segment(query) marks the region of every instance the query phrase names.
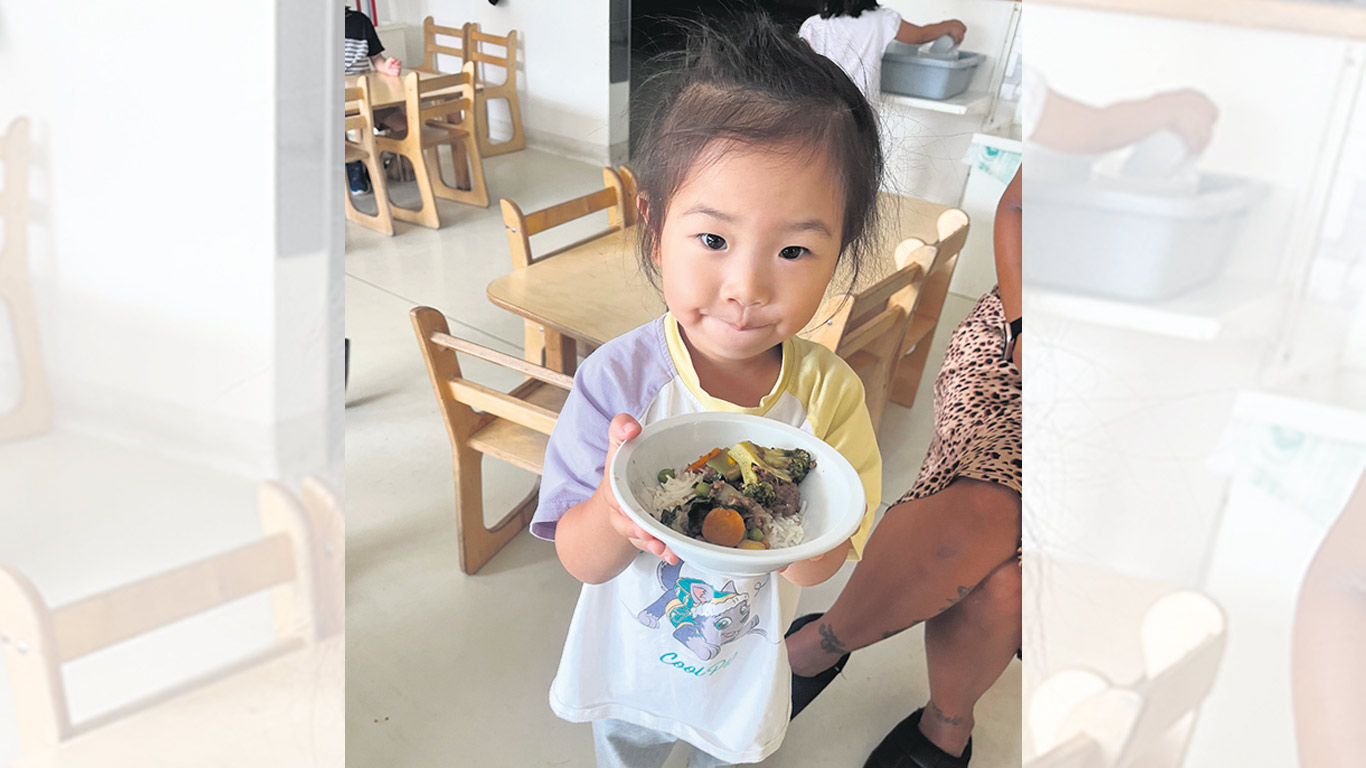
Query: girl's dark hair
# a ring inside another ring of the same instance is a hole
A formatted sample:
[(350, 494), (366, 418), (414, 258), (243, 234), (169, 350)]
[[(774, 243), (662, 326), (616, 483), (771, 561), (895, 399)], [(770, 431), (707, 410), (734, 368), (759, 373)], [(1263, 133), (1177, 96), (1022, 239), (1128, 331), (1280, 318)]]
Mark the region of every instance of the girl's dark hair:
[(835, 62), (817, 53), (791, 31), (783, 29), (762, 12), (722, 31), (699, 25), (692, 28), (680, 60), (645, 85), (659, 88), (660, 99), (652, 110), (636, 155), (639, 167), (638, 188), (645, 212), (639, 243), (643, 266), (653, 282), (658, 276), (654, 258), (671, 199), (707, 149), (719, 140), (721, 153), (757, 146), (774, 146), (792, 154), (792, 163), (823, 157), (830, 166), (843, 193), (844, 209), (840, 259), (852, 287), (876, 229), (877, 197), (883, 166), (876, 115), (858, 88)]
[(822, 0), (820, 14), (821, 18), (830, 18), (838, 16), (844, 16), (859, 17), (863, 11), (875, 10), (879, 5), (876, 0)]

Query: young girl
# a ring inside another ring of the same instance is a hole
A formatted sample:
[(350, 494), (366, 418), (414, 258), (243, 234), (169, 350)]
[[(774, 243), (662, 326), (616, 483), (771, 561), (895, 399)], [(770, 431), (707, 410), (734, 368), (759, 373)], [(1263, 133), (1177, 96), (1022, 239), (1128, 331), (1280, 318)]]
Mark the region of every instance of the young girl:
[(922, 27), (905, 22), (895, 10), (880, 6), (876, 0), (823, 0), (821, 14), (808, 18), (801, 27), (800, 35), (818, 52), (835, 61), (861, 89), (865, 97), (876, 102), (881, 94), (880, 75), (882, 56), (893, 39), (913, 46), (931, 42), (944, 35), (950, 36), (956, 44), (961, 43), (967, 28), (958, 20), (947, 20)]
[[(548, 445), (533, 534), (553, 542), (566, 569), (584, 583), (549, 699), (554, 712), (572, 722), (593, 721), (599, 766), (661, 766), (678, 739), (695, 746), (690, 766), (759, 762), (780, 746), (789, 720), (791, 679), (782, 638), (796, 610), (797, 587), (825, 582), (848, 559), (858, 559), (880, 499), (881, 465), (862, 386), (853, 371), (830, 351), (794, 336), (812, 319), (838, 267), (855, 276), (874, 212), (882, 162), (873, 112), (856, 87), (837, 66), (764, 17), (732, 36), (698, 35), (681, 68), (670, 76), (642, 144), (639, 184), (642, 262), (661, 287), (669, 311), (663, 317), (603, 346), (583, 363)], [(704, 572), (683, 562), (621, 513), (604, 474), (618, 447), (654, 420), (700, 411), (724, 411), (772, 417), (811, 432), (842, 452), (862, 476), (868, 505), (860, 531), (828, 553), (759, 578)]]

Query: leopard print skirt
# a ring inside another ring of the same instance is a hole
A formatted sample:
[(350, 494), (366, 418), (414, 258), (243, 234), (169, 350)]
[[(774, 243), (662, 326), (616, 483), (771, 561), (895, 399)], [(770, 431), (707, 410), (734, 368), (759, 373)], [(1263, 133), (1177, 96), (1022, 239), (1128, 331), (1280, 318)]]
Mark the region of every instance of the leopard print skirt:
[(1022, 493), (1022, 394), (1021, 371), (1006, 355), (1007, 324), (998, 288), (984, 295), (952, 335), (934, 386), (934, 435), (916, 483), (897, 503), (934, 495), (960, 476), (1000, 484)]

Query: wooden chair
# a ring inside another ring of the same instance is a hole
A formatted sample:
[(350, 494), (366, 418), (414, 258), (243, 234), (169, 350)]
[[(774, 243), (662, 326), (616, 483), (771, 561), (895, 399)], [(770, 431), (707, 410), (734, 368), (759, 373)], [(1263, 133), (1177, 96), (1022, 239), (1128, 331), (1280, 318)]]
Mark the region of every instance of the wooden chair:
[(624, 202), (624, 211), (627, 226), (633, 226), (637, 221), (639, 213), (637, 200), (638, 192), (638, 183), (634, 173), (627, 165), (620, 165), (618, 169), (618, 175), (622, 181)]
[(375, 140), (373, 111), (369, 94), (369, 75), (361, 75), (358, 79), (357, 87), (345, 89), (345, 113), (344, 124), (347, 135), (345, 142), (345, 163), (363, 162), (368, 172), (374, 194), (376, 214), (367, 214), (356, 207), (349, 189), (345, 190), (346, 219), (389, 235), (394, 235), (393, 219), (390, 208), (386, 177), (381, 166)]
[[(477, 70), (476, 89), (476, 119), (480, 147), (485, 156), (494, 156), (524, 149), (526, 143), (517, 90), (517, 51), (518, 33), (514, 30), (503, 37), (482, 32), (477, 23), (466, 24), (466, 62), (472, 61), (482, 66)], [(505, 99), (508, 104), (512, 135), (509, 139), (496, 143), (491, 140), (488, 113), (489, 99)], [(488, 83), (486, 72), (489, 65), (502, 68), (505, 74), (503, 81), (497, 84)], [(486, 46), (502, 47), (503, 51), (500, 56), (490, 52)]]
[(1111, 768), (1132, 726), (1134, 703), (1133, 695), (1115, 688), (1102, 676), (1090, 670), (1075, 668), (1056, 673), (1040, 683), (1027, 705), (1029, 728), (1037, 756), (1026, 761), (1027, 768)]
[[(956, 209), (951, 209), (940, 215), (937, 224), (939, 239), (935, 244), (936, 254), (934, 262), (926, 267), (926, 277), (913, 309), (911, 325), (901, 347), (890, 388), (890, 400), (908, 408), (913, 405), (927, 361), (959, 255), (967, 238), (969, 222), (966, 212)], [(899, 245), (896, 254), (897, 264), (901, 265), (924, 244), (912, 237)]]
[(0, 217), (3, 221), (4, 240), (0, 247), (0, 309), (7, 307), (15, 341), (20, 389), (18, 401), (12, 410), (0, 414), (0, 441), (23, 438), (44, 432), (52, 426), (52, 402), (40, 348), (36, 316), (28, 269), (28, 229), (30, 205), (28, 186), (28, 173), (30, 148), (29, 123), (26, 118), (17, 118), (10, 125), (5, 135), (0, 138), (0, 160), (4, 167), (4, 184), (0, 192)]
[(241, 670), (247, 663), (235, 665), (79, 724), (72, 723), (62, 673), (62, 665), (103, 649), (258, 592), (271, 590), (277, 644), (266, 652), (245, 660), (254, 664), (344, 631), (343, 542), (340, 512), (330, 493), (312, 479), (305, 481), (303, 505), (277, 483), (263, 483), (258, 499), (265, 537), (241, 547), (52, 609), (48, 607), (30, 580), (12, 566), (0, 564), (0, 635), (15, 707), (21, 749), (26, 753), (48, 748), (108, 722), (146, 708)]
[[(524, 269), (539, 261), (546, 259), (623, 228), (627, 219), (624, 190), (620, 177), (610, 168), (603, 168), (604, 189), (527, 214), (514, 202), (505, 198), (500, 201), (514, 269)], [(532, 255), (531, 237), (567, 223), (603, 210), (607, 210), (609, 225), (606, 229), (562, 247), (539, 255)], [(538, 365), (547, 364), (544, 329), (528, 319), (525, 325), (525, 360)]]
[[(455, 488), (456, 521), (459, 540), (461, 569), (473, 575), (521, 530), (528, 526), (537, 504), (538, 489), (533, 489), (529, 495), (491, 527), (485, 527), (481, 463), (486, 454), (540, 475), (548, 439), (574, 380), (570, 377), (449, 335), (448, 323), (438, 310), (417, 306), (410, 314), (451, 442)], [(527, 380), (505, 395), (464, 378), (456, 352), (464, 353), (527, 376)]]
[[(910, 326), (911, 314), (926, 274), (926, 265), (935, 261), (936, 246), (921, 245), (897, 271), (856, 295), (839, 299), (832, 317), (806, 337), (829, 348), (849, 363), (864, 384), (866, 402), (875, 430), (880, 424), (899, 351)], [(821, 314), (832, 311), (822, 307)]]
[[(437, 25), (432, 16), (424, 18), (423, 26), (424, 38), (424, 52), (422, 64), (415, 68), (431, 73), (440, 73), (442, 69), (438, 67), (437, 55), (446, 55), (459, 58), (461, 68), (468, 60), (469, 45), (468, 40), (469, 23), (465, 24), (458, 28)], [(438, 38), (448, 41), (443, 43)]]
[[(439, 198), (486, 208), (489, 201), (480, 151), (476, 140), (473, 113), (473, 65), (468, 63), (462, 73), (420, 79), (417, 72), (411, 71), (404, 75), (407, 114), (410, 128), (403, 140), (381, 135), (374, 138), (377, 150), (406, 157), (413, 166), (421, 201), (419, 209), (409, 209), (396, 205), (391, 206), (392, 216), (397, 219), (433, 228), (441, 226), (435, 200)], [(441, 145), (450, 146), (456, 185), (448, 185), (442, 177), (438, 149)]]

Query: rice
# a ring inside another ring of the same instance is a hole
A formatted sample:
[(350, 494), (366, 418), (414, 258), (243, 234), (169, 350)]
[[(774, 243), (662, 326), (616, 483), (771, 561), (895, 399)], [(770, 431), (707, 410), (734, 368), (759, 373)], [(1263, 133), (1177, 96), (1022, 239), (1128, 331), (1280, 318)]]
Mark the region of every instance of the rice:
[(698, 472), (685, 472), (680, 475), (667, 479), (664, 484), (649, 490), (649, 513), (658, 520), (662, 519), (663, 513), (668, 510), (680, 506), (693, 496), (695, 487), (701, 480), (702, 474)]
[(801, 544), (804, 538), (804, 520), (807, 503), (803, 498), (798, 512), (792, 516), (784, 518), (774, 517), (769, 534), (770, 548), (775, 549), (785, 548)]

